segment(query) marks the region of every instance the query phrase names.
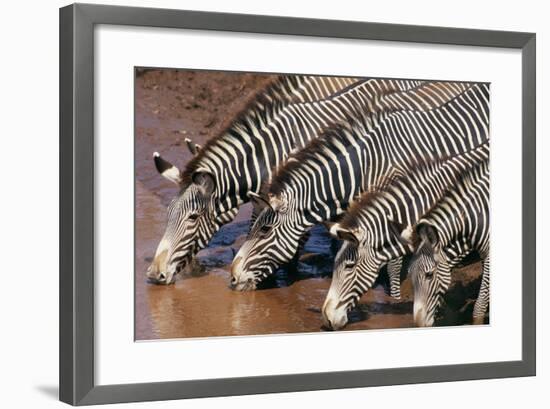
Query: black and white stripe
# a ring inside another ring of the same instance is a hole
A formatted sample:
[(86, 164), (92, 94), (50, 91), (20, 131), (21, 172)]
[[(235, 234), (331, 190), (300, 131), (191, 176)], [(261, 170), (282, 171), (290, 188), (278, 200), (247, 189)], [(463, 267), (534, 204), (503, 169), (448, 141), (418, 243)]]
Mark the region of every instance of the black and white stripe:
[(299, 82), (298, 86), (290, 87), (289, 100), (296, 103), (305, 103), (323, 100), (329, 98), (355, 84), (366, 79), (362, 78), (344, 77), (322, 76), (296, 76), (287, 78), (296, 78)]
[[(326, 81), (298, 76), (283, 76), (254, 100), (251, 104), (226, 131), (206, 143), (188, 164), (183, 172), (163, 160), (159, 171), (180, 187), (180, 191), (171, 205), (180, 208), (178, 212), (170, 212), (166, 232), (158, 247), (153, 261), (146, 275), (152, 280), (164, 284), (172, 282), (174, 276), (197, 251), (205, 247), (220, 226), (232, 220), (237, 213), (239, 206), (248, 201), (250, 193), (258, 193), (263, 182), (272, 178), (271, 169), (285, 161), (290, 153), (301, 148), (312, 139), (317, 137), (323, 128), (345, 119), (349, 106), (358, 106), (366, 109), (380, 96), (418, 86), (422, 82), (401, 80), (356, 80), (350, 85), (351, 80), (339, 79), (329, 88)], [(294, 103), (297, 93), (303, 95), (302, 100), (325, 95), (339, 88), (334, 97), (317, 101)], [(154, 163), (161, 163), (161, 158), (157, 156)]]
[[(254, 289), (259, 282), (293, 257), (302, 236), (313, 224), (336, 219), (358, 194), (375, 186), (397, 167), (422, 156), (428, 159), (441, 158), (465, 152), (485, 142), (489, 136), (489, 84), (430, 83), (428, 88), (424, 83), (410, 92), (395, 93), (391, 95), (397, 108), (406, 100), (407, 108), (399, 110), (384, 107), (384, 97), (375, 101), (376, 105), (381, 104), (382, 108), (363, 115), (351, 121), (352, 125), (344, 124), (327, 132), (293, 157), (279, 169), (272, 181), (264, 201), (269, 204), (258, 217), (247, 239), (236, 256), (232, 268), (232, 282), (236, 289)], [(434, 88), (440, 90), (440, 99), (432, 98)], [(422, 98), (422, 103), (417, 102), (417, 98)]]
[(436, 313), (450, 285), (452, 269), (465, 257), (473, 251), (478, 253), (482, 262), (482, 275), (479, 295), (474, 305), (473, 316), (473, 324), (482, 324), (489, 304), (490, 258), (490, 189), (489, 160), (485, 161), (473, 168), (426, 214), (421, 218), (413, 229), (413, 235), (409, 240), (411, 246), (416, 249), (409, 266), (409, 275), (413, 284), (414, 296), (414, 305), (413, 309), (415, 324), (419, 326), (433, 326)]
[(347, 313), (367, 290), (371, 288), (377, 277), (380, 267), (392, 260), (404, 256), (410, 252), (408, 241), (412, 233), (412, 227), (431, 209), (456, 190), (460, 192), (466, 182), (463, 175), (483, 164), (489, 163), (489, 141), (470, 151), (452, 156), (442, 160), (430, 160), (416, 164), (406, 169), (404, 173), (388, 180), (387, 185), (380, 190), (365, 193), (350, 209), (341, 221), (331, 226), (330, 230), (333, 236), (345, 241), (336, 258), (331, 286), (322, 310), (325, 325), (333, 329), (339, 329), (347, 323)]

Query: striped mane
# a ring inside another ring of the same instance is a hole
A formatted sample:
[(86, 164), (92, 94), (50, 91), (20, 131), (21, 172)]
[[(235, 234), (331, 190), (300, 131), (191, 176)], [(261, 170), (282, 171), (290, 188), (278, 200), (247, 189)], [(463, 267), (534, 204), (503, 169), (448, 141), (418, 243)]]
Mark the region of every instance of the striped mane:
[(353, 201), (345, 212), (338, 221), (343, 228), (352, 229), (358, 227), (360, 219), (365, 208), (373, 203), (390, 190), (392, 186), (400, 181), (406, 180), (413, 172), (417, 172), (421, 169), (428, 170), (428, 164), (435, 166), (442, 161), (437, 159), (432, 161), (428, 160), (415, 160), (407, 169), (407, 174), (397, 169), (385, 175), (377, 184), (361, 194)]
[(358, 222), (365, 207), (372, 203), (376, 198), (381, 197), (384, 191), (382, 190), (377, 190), (373, 189), (365, 192), (359, 196), (359, 198), (353, 201), (350, 206), (344, 214), (339, 220), (340, 226), (345, 229), (353, 229), (358, 227)]
[(254, 94), (248, 101), (244, 107), (235, 117), (228, 126), (223, 129), (218, 135), (208, 140), (203, 147), (187, 164), (183, 172), (182, 179), (182, 185), (186, 186), (191, 183), (192, 176), (201, 166), (204, 158), (207, 157), (214, 147), (218, 146), (221, 142), (234, 139), (236, 134), (241, 131), (252, 133), (252, 128), (257, 129), (268, 122), (282, 109), (287, 105), (292, 102), (292, 92), (305, 80), (304, 76), (291, 75), (293, 76), (281, 75), (272, 81), (263, 89)]

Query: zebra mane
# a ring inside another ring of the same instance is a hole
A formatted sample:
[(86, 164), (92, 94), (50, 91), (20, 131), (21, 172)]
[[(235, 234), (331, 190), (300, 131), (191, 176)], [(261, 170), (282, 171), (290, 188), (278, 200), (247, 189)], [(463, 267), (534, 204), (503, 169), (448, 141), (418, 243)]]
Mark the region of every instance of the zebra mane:
[(265, 182), (262, 192), (268, 191), (276, 195), (282, 191), (291, 183), (296, 172), (311, 160), (315, 160), (323, 157), (327, 157), (329, 151), (334, 151), (340, 148), (340, 145), (347, 147), (351, 145), (354, 138), (352, 135), (355, 131), (349, 121), (341, 121), (330, 126), (324, 129), (318, 138), (312, 140), (302, 149), (290, 155), (289, 158), (275, 169), (271, 182)]
[(340, 226), (345, 229), (352, 229), (358, 227), (360, 218), (365, 207), (374, 201), (378, 197), (382, 196), (383, 190), (377, 189), (373, 189), (363, 193), (356, 199), (352, 202), (347, 210), (344, 214), (339, 220)]
[(266, 123), (282, 109), (287, 105), (292, 102), (292, 93), (301, 83), (305, 81), (306, 76), (288, 75), (279, 75), (277, 78), (269, 82), (264, 89), (260, 90), (252, 96), (241, 110), (230, 123), (216, 136), (208, 140), (200, 151), (187, 163), (182, 175), (182, 185), (186, 186), (191, 183), (192, 176), (201, 166), (204, 158), (208, 156), (212, 149), (223, 141), (235, 138), (235, 133), (244, 130), (251, 133), (253, 129), (257, 129)]
[(440, 158), (432, 159), (428, 159), (423, 157), (413, 159), (405, 166), (406, 172), (402, 169), (394, 169), (390, 172), (379, 179), (376, 184), (372, 186), (353, 200), (347, 210), (339, 220), (339, 224), (344, 228), (351, 229), (358, 227), (361, 216), (365, 208), (389, 191), (391, 187), (400, 181), (406, 180), (414, 173), (428, 170), (431, 167), (440, 165), (445, 160)]

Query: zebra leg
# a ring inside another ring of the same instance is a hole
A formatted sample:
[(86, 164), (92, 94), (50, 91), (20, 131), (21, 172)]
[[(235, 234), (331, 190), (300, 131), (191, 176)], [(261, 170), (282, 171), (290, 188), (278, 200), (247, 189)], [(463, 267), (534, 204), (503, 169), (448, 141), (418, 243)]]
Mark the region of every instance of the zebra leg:
[(482, 278), (479, 295), (475, 303), (473, 313), (473, 324), (476, 325), (483, 324), (485, 315), (489, 304), (490, 293), (489, 289), (490, 277), (490, 259), (489, 255), (482, 260)]
[(389, 279), (390, 287), (390, 294), (393, 298), (400, 299), (401, 297), (400, 292), (400, 288), (401, 282), (400, 275), (403, 262), (403, 257), (399, 257), (391, 260), (387, 263), (387, 271)]

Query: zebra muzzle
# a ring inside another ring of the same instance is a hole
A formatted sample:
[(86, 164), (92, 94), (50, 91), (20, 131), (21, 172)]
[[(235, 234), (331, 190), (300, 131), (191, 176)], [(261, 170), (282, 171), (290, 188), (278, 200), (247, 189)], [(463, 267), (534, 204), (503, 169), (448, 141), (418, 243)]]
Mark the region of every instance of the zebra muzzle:
[(328, 329), (333, 330), (338, 330), (343, 328), (348, 322), (347, 313), (346, 309), (341, 306), (337, 308), (333, 306), (335, 303), (331, 300), (327, 300), (324, 305), (322, 310), (323, 326)]

